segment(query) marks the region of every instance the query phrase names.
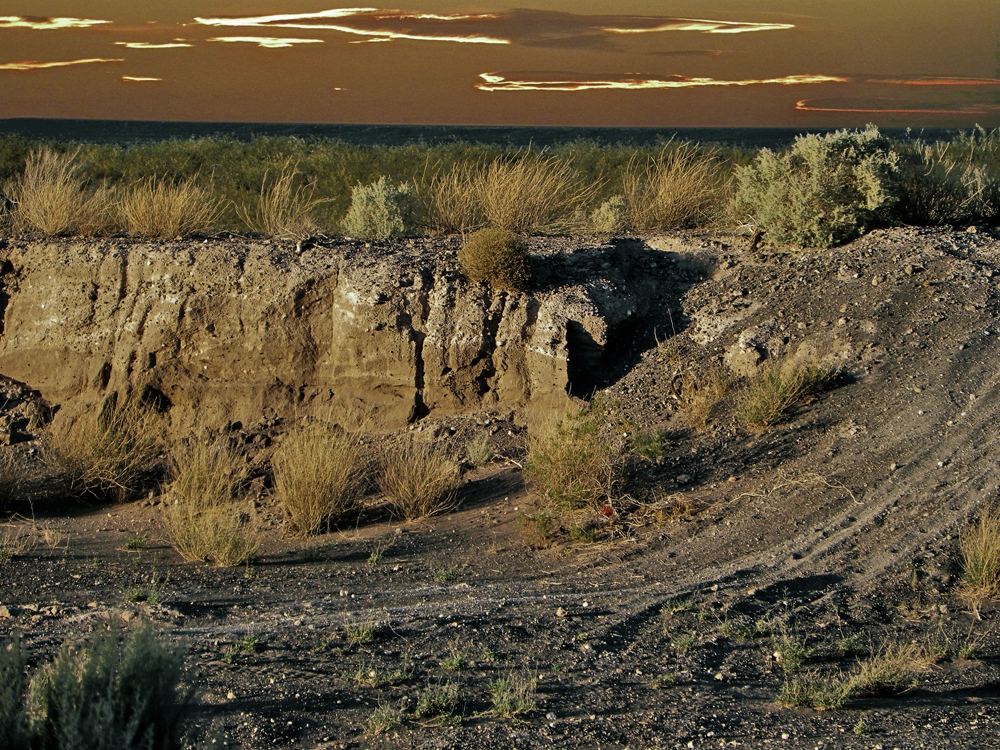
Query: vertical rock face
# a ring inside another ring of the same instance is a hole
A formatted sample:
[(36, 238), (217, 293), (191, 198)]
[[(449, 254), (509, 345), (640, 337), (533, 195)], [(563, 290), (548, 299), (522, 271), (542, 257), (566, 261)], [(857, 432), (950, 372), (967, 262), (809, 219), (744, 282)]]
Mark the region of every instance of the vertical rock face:
[(662, 254), (637, 242), (580, 247), (559, 239), (535, 248), (536, 285), (532, 293), (508, 294), (466, 281), (454, 260), (457, 240), (413, 242), (371, 247), (343, 242), (297, 252), (271, 244), (236, 240), (155, 243), (68, 240), (33, 243), (12, 240), (4, 250), (0, 374), (28, 384), (69, 415), (115, 391), (138, 393), (168, 412), (174, 434), (235, 421), (253, 424), (267, 417), (318, 414), (350, 426), (380, 431), (396, 429), (430, 414), (445, 416), (498, 410), (513, 411), (523, 422), (566, 409), (572, 397), (597, 384), (613, 365), (606, 350), (617, 334), (631, 337), (659, 309), (678, 275)]

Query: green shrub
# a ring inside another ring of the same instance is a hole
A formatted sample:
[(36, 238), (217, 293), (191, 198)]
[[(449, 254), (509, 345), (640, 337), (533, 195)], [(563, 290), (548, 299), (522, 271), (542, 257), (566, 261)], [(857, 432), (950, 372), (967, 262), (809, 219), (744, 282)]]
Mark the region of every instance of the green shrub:
[(780, 154), (764, 148), (752, 164), (736, 169), (737, 190), (733, 207), (737, 217), (764, 230), (771, 241), (816, 247), (829, 247), (846, 242), (864, 233), (870, 227), (886, 221), (899, 191), (899, 156), (875, 126), (870, 125), (863, 131), (840, 131), (824, 136), (810, 135), (799, 137), (788, 152)]
[(193, 698), (192, 692), (180, 688), (183, 659), (180, 654), (156, 638), (151, 625), (145, 624), (121, 640), (114, 631), (99, 638), (92, 646), (82, 648), (64, 647), (52, 662), (33, 676), (28, 693), (28, 708), (32, 750), (102, 750), (107, 749), (180, 750), (183, 721)]
[(487, 281), (493, 286), (507, 291), (518, 292), (527, 288), (532, 276), (531, 260), (526, 248), (514, 233), (503, 229), (484, 229), (470, 235), (458, 254), (459, 261), (466, 276), (474, 281)]
[(19, 640), (7, 643), (0, 642), (0, 747), (15, 750), (28, 747), (27, 738), (28, 726), (23, 704), (28, 683), (25, 671), (26, 663)]
[(628, 202), (624, 196), (612, 196), (591, 213), (590, 220), (594, 230), (599, 233), (615, 234), (624, 231), (628, 228)]
[(406, 184), (393, 184), (388, 177), (384, 176), (369, 185), (358, 184), (353, 188), (350, 208), (342, 224), (344, 232), (349, 236), (365, 239), (376, 239), (383, 240), (403, 236), (407, 231), (412, 212), (411, 203), (411, 187)]

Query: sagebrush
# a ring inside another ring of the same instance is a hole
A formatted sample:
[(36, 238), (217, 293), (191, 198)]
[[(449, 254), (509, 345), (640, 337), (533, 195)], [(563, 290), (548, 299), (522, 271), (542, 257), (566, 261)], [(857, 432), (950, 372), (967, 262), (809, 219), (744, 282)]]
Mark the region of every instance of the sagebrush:
[(349, 236), (365, 239), (384, 240), (404, 236), (411, 229), (413, 209), (412, 200), (412, 188), (407, 184), (395, 184), (387, 176), (383, 176), (369, 185), (356, 185), (352, 192), (351, 204), (347, 214), (342, 223), (343, 230)]
[(156, 636), (151, 625), (146, 622), (123, 636), (114, 628), (99, 635), (90, 646), (64, 645), (53, 661), (37, 669), (29, 680), (25, 672), (25, 658), (18, 643), (0, 644), (0, 747), (11, 750), (179, 750), (183, 745), (184, 723), (193, 701), (193, 690), (181, 686), (183, 656)]
[(873, 125), (860, 132), (844, 130), (824, 136), (808, 135), (797, 138), (793, 147), (785, 153), (777, 153), (768, 149), (761, 150), (752, 164), (736, 168), (737, 189), (734, 200), (734, 212), (737, 219), (764, 231), (769, 241), (824, 248), (844, 243), (861, 235), (874, 226), (889, 222), (890, 210), (899, 198), (899, 155)]

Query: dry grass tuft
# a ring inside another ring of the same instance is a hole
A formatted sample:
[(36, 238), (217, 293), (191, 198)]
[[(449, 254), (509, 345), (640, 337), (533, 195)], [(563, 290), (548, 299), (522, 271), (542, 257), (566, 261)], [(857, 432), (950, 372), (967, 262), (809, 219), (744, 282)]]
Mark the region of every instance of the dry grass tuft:
[(253, 212), (242, 206), (237, 206), (236, 211), (242, 221), (253, 231), (275, 238), (298, 239), (308, 236), (316, 230), (317, 225), (313, 215), (314, 209), (329, 200), (325, 199), (314, 199), (315, 184), (296, 184), (296, 178), (301, 174), (291, 162), (287, 161), (276, 176), (269, 183), (267, 173), (262, 182), (260, 194)]
[(721, 367), (715, 366), (702, 373), (692, 374), (683, 381), (681, 396), (686, 414), (691, 424), (701, 427), (705, 427), (715, 415), (732, 391), (734, 384), (734, 380), (731, 374)]
[(489, 688), (492, 705), (490, 712), (493, 716), (500, 718), (513, 718), (532, 713), (536, 707), (535, 697), (537, 685), (536, 679), (527, 676), (511, 674), (492, 680), (489, 684)]
[(285, 528), (288, 535), (300, 537), (315, 533), (360, 509), (368, 478), (366, 451), (355, 436), (319, 423), (312, 423), (302, 430), (286, 438), (273, 463), (276, 495), (286, 514)]
[(225, 567), (238, 565), (252, 559), (260, 543), (260, 536), (251, 502), (237, 498), (241, 468), (241, 457), (225, 442), (212, 442), (203, 439), (192, 442), (183, 453), (172, 460), (172, 481), (167, 489), (168, 503), (162, 520), (173, 546), (186, 561), (206, 561)]
[(110, 191), (103, 188), (89, 195), (84, 189), (84, 181), (80, 174), (81, 168), (76, 159), (78, 152), (60, 153), (47, 148), (29, 153), (24, 172), (10, 187), (10, 197), (16, 207), (10, 218), (15, 229), (36, 230), (52, 236), (65, 235), (81, 232), (93, 234), (102, 232), (112, 224), (110, 217)]
[(39, 532), (27, 524), (15, 523), (2, 526), (3, 530), (0, 534), (0, 566), (13, 559), (30, 553), (39, 543)]
[(457, 491), (461, 483), (461, 470), (446, 446), (436, 443), (420, 443), (407, 436), (389, 443), (383, 450), (379, 483), (396, 516), (409, 520), (413, 520), (446, 512), (455, 506)]
[(779, 704), (792, 708), (812, 708), (816, 710), (840, 709), (852, 699), (868, 697), (899, 695), (913, 688), (918, 675), (926, 672), (932, 660), (923, 649), (914, 644), (892, 644), (887, 646), (878, 654), (862, 662), (854, 674), (823, 680), (812, 674), (787, 680), (777, 699)]
[(162, 443), (157, 423), (157, 415), (134, 399), (126, 399), (121, 405), (116, 394), (105, 401), (102, 407), (91, 407), (70, 424), (59, 425), (53, 430), (50, 461), (63, 477), (70, 495), (76, 496), (107, 497), (117, 502), (124, 502), (134, 497), (147, 486), (158, 468)]
[(4, 511), (11, 503), (20, 498), (26, 487), (28, 479), (28, 473), (23, 463), (9, 450), (0, 449), (0, 512)]
[(1000, 597), (1000, 511), (995, 507), (984, 509), (977, 523), (969, 524), (960, 536), (960, 551), (962, 559), (962, 580), (961, 596), (970, 606), (978, 618), (979, 609), (983, 601)]
[(476, 170), (471, 183), (484, 216), (490, 226), (522, 234), (562, 232), (574, 228), (578, 222), (574, 217), (577, 209), (591, 201), (600, 185), (584, 185), (569, 162), (557, 158), (537, 155), (523, 155), (511, 160), (498, 159)]
[(633, 159), (623, 175), (623, 188), (627, 210), (627, 223), (631, 228), (639, 230), (688, 228), (703, 225), (712, 219), (724, 203), (729, 181), (720, 175), (722, 168), (715, 152), (705, 152), (691, 143), (666, 145), (659, 154), (644, 161)]
[(469, 230), (481, 228), (486, 222), (478, 199), (475, 178), (475, 172), (470, 165), (462, 164), (447, 172), (437, 172), (418, 186), (418, 197), (422, 206), (423, 214), (422, 223), (433, 231), (445, 233), (462, 233)]
[(885, 647), (881, 652), (862, 662), (858, 672), (848, 680), (848, 694), (850, 698), (890, 695), (897, 695), (909, 690), (916, 684), (916, 676), (928, 670), (931, 660), (923, 649), (915, 644), (894, 644)]
[(552, 505), (565, 510), (596, 509), (613, 496), (614, 489), (620, 480), (621, 460), (618, 452), (603, 433), (605, 417), (600, 404), (596, 403), (574, 416), (569, 417), (532, 437), (525, 465), (525, 475), (529, 488)]
[(211, 191), (196, 184), (195, 177), (175, 183), (153, 178), (137, 183), (123, 193), (118, 202), (118, 209), (123, 227), (129, 234), (151, 238), (173, 238), (211, 230), (220, 212), (219, 202), (212, 197)]
[(830, 679), (824, 680), (813, 674), (801, 677), (796, 677), (786, 680), (777, 698), (777, 704), (790, 708), (810, 708), (818, 711), (823, 710), (833, 710), (842, 708), (848, 699), (849, 684), (844, 679)]
[(839, 373), (835, 368), (818, 364), (804, 364), (792, 361), (780, 363), (764, 363), (739, 395), (736, 407), (736, 417), (740, 424), (751, 430), (761, 431), (780, 422), (793, 407), (830, 387)]

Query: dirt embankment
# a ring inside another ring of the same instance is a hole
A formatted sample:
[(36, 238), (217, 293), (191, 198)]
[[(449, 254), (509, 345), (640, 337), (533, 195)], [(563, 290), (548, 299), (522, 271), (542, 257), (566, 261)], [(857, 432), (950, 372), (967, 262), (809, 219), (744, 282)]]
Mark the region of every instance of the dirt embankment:
[[(1000, 612), (987, 605), (977, 621), (957, 595), (958, 537), (968, 518), (1000, 494), (1000, 232), (901, 229), (876, 232), (835, 251), (747, 251), (739, 238), (684, 234), (606, 245), (566, 240), (535, 240), (536, 289), (514, 298), (468, 287), (455, 270), (452, 241), (395, 247), (268, 248), (229, 241), (200, 245), (9, 244), (0, 373), (28, 383), (55, 405), (124, 387), (155, 388), (168, 400), (171, 426), (179, 435), (197, 420), (259, 419), (264, 410), (372, 409), (388, 428), (447, 415), (508, 411), (526, 420), (537, 403), (561, 410), (569, 394), (602, 388), (623, 430), (662, 429), (663, 458), (644, 467), (642, 482), (691, 506), (688, 517), (626, 528), (614, 543), (532, 551), (518, 536), (518, 517), (532, 505), (515, 463), (499, 461), (469, 476), (456, 513), (424, 524), (393, 525), (374, 507), (355, 527), (304, 545), (282, 539), (275, 525), (256, 566), (242, 571), (183, 565), (164, 540), (155, 505), (34, 509), (56, 541), (7, 562), (0, 587), (0, 632), (22, 631), (38, 660), (108, 615), (150, 614), (189, 649), (189, 678), (205, 688), (199, 718), (242, 747), (699, 747), (994, 748), (1000, 721)], [(726, 407), (698, 428), (684, 407), (684, 373), (717, 365), (739, 373), (788, 357), (837, 363), (842, 374), (835, 387), (793, 410), (782, 424), (757, 434), (740, 428)], [(785, 683), (813, 672), (826, 679), (850, 673), (885, 644), (913, 641), (934, 657), (903, 695), (863, 697), (836, 711), (791, 710), (775, 702)], [(535, 711), (514, 722), (490, 714), (492, 681), (513, 674), (536, 678)], [(458, 684), (457, 716), (437, 726), (413, 714), (421, 690), (448, 683)], [(367, 721), (378, 706), (398, 707), (404, 724), (385, 736), (371, 735)], [(806, 663), (795, 672), (774, 655), (799, 642)], [(129, 592), (153, 586), (159, 605), (139, 604)], [(371, 640), (357, 641), (347, 628), (371, 624)], [(122, 549), (133, 534), (149, 540), (140, 552)], [(55, 331), (44, 314), (68, 321)], [(260, 647), (240, 650), (250, 634)]]
[(457, 269), (456, 240), (412, 241), (397, 246), (351, 242), (301, 246), (230, 240), (204, 242), (8, 241), (4, 249), (1, 373), (36, 388), (48, 402), (71, 412), (114, 391), (136, 392), (168, 413), (174, 435), (239, 421), (248, 427), (272, 418), (309, 414), (329, 415), (347, 426), (392, 431), (420, 419), (498, 411), (523, 422), (567, 408), (569, 391), (589, 392), (618, 356), (605, 356), (607, 348), (650, 326), (648, 318), (698, 276), (655, 259), (659, 254), (637, 241), (621, 240), (609, 245), (536, 242), (536, 282), (530, 294), (509, 294), (470, 284)]

